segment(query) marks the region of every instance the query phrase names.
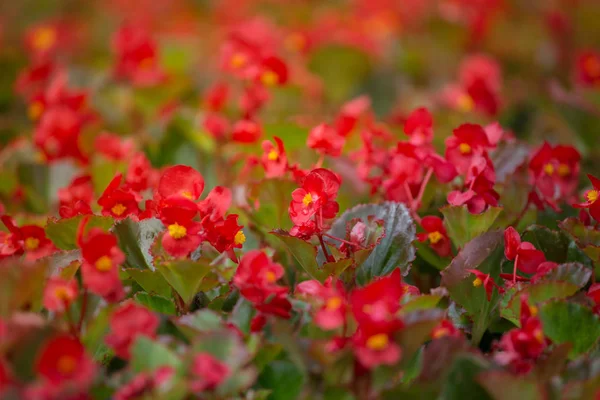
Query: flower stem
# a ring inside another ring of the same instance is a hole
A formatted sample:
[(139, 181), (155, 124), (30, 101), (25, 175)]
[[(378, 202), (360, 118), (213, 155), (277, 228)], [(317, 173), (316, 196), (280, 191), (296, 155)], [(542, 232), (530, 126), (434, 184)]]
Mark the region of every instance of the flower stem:
[(81, 331), (87, 307), (88, 292), (87, 289), (84, 289), (82, 300), (81, 307), (80, 317), (78, 323), (77, 329), (81, 334)]
[(324, 242), (322, 234), (317, 234), (322, 250), (328, 262), (331, 262), (335, 261), (332, 256), (330, 256), (326, 248), (325, 242)]
[(515, 284), (517, 279), (517, 270), (518, 260), (519, 256), (517, 255), (515, 258), (513, 274), (513, 284)]
[(433, 172), (433, 168), (429, 168), (427, 171), (422, 183), (421, 184), (417, 197), (414, 201), (415, 203), (415, 207), (418, 209), (422, 200), (423, 195), (427, 185), (431, 177)]

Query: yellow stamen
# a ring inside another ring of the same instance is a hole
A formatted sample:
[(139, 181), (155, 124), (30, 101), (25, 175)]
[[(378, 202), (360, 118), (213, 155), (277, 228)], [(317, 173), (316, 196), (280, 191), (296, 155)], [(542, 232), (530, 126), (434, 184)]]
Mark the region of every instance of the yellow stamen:
[(570, 168), (568, 165), (564, 164), (560, 164), (558, 168), (558, 172), (559, 176), (564, 177), (568, 176), (571, 172)]
[(465, 94), (464, 94), (460, 96), (459, 97), (457, 101), (457, 106), (460, 111), (465, 112), (469, 112), (473, 110), (474, 106), (475, 105), (473, 100), (469, 95)]
[(26, 250), (32, 251), (30, 250), (35, 250), (39, 247), (39, 243), (40, 243), (39, 239), (33, 237), (30, 237), (26, 238), (24, 243)]
[(449, 334), (449, 330), (446, 328), (441, 328), (435, 330), (432, 335), (433, 338), (436, 339), (446, 336)]
[(589, 202), (593, 203), (598, 199), (599, 195), (598, 191), (596, 190), (589, 190), (585, 195), (588, 201)]
[(300, 34), (298, 33), (291, 33), (285, 40), (285, 46), (288, 50), (293, 51), (298, 51), (302, 50), (305, 46), (306, 42), (305, 38)]
[(151, 69), (154, 65), (154, 59), (155, 58), (149, 57), (142, 60), (138, 63), (138, 68), (139, 68), (143, 70), (147, 70)]
[(308, 207), (312, 202), (313, 201), (312, 196), (310, 193), (307, 193), (304, 197), (302, 201), (304, 205), (304, 206)]
[(53, 46), (56, 42), (57, 36), (55, 29), (51, 27), (41, 27), (36, 30), (33, 39), (33, 47), (37, 50), (43, 51), (47, 50)]
[(246, 242), (246, 237), (244, 233), (240, 230), (235, 234), (234, 241), (235, 245), (240, 245)]
[(273, 161), (277, 160), (279, 156), (279, 153), (274, 149), (272, 149), (268, 154), (267, 156), (268, 160)]
[(555, 170), (554, 166), (550, 163), (549, 163), (544, 166), (544, 172), (548, 175), (553, 175), (553, 174)]
[(480, 287), (483, 283), (483, 282), (480, 278), (476, 278), (473, 282), (473, 286), (476, 287)]
[(61, 356), (58, 361), (56, 366), (58, 371), (62, 374), (64, 375), (68, 375), (74, 372), (76, 368), (77, 364), (77, 363), (74, 357), (65, 355), (66, 356)]
[(35, 121), (39, 119), (42, 114), (44, 110), (44, 105), (39, 101), (35, 101), (35, 102), (31, 104), (28, 108), (28, 115), (30, 119)]
[(436, 231), (429, 233), (428, 236), (429, 239), (431, 244), (435, 244), (439, 242), (443, 237), (443, 236), (439, 231)]
[(538, 312), (538, 310), (537, 306), (533, 305), (531, 306), (529, 306), (529, 310), (532, 317), (533, 317), (537, 316)]
[(276, 281), (277, 279), (276, 274), (272, 271), (267, 271), (265, 274), (265, 275), (267, 282), (272, 283)]
[(543, 343), (544, 341), (544, 335), (542, 330), (540, 329), (536, 329), (533, 336), (534, 336), (536, 340), (540, 343)]
[(71, 296), (69, 292), (66, 287), (62, 286), (60, 286), (55, 289), (54, 294), (57, 299), (64, 301), (69, 301), (71, 300)]
[(336, 296), (328, 299), (326, 303), (326, 309), (333, 311), (339, 309), (342, 304), (342, 300), (340, 297)]
[(388, 346), (389, 340), (388, 336), (384, 333), (380, 333), (372, 336), (367, 339), (366, 345), (369, 349), (379, 351), (384, 349)]
[(261, 79), (262, 83), (266, 86), (273, 86), (277, 84), (279, 80), (279, 78), (277, 74), (272, 71), (267, 70), (261, 75)]
[(466, 143), (461, 143), (458, 147), (460, 152), (463, 154), (468, 154), (470, 153), (472, 149), (470, 145)]
[(126, 210), (127, 209), (123, 204), (119, 203), (116, 204), (116, 205), (111, 208), (112, 213), (117, 216), (119, 216), (123, 214)]
[(113, 265), (112, 262), (111, 258), (105, 255), (101, 257), (96, 261), (95, 266), (97, 270), (104, 272), (111, 270)]
[(168, 231), (170, 236), (175, 239), (180, 239), (186, 236), (187, 234), (187, 229), (183, 226), (180, 225), (176, 223), (175, 223), (168, 226)]
[(192, 196), (191, 192), (187, 191), (185, 191), (181, 193), (182, 196), (190, 200), (193, 200), (193, 196)]
[(247, 59), (245, 55), (241, 53), (237, 53), (232, 56), (232, 57), (230, 61), (230, 64), (232, 68), (237, 69), (245, 65), (247, 61)]

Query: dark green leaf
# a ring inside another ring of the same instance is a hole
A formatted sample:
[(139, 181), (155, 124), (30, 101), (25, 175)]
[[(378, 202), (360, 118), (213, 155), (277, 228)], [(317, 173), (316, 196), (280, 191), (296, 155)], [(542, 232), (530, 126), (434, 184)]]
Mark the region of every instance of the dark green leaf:
[(131, 357), (130, 366), (133, 371), (138, 372), (151, 372), (162, 366), (170, 366), (181, 372), (183, 366), (180, 358), (171, 350), (163, 344), (151, 339), (146, 336), (138, 336), (131, 348)]
[(165, 279), (177, 292), (182, 298), (186, 305), (190, 304), (199, 289), (204, 277), (213, 269), (209, 260), (203, 259), (196, 261), (183, 259), (167, 262), (156, 266), (157, 270), (162, 274)]
[[(77, 241), (77, 231), (81, 222), (84, 217), (82, 214), (74, 217), (59, 220), (49, 219), (45, 228), (45, 232), (47, 236), (59, 249), (68, 250), (73, 250), (78, 248)], [(100, 228), (107, 231), (110, 229), (114, 222), (112, 218), (93, 215), (89, 217), (89, 219), (85, 229), (84, 236), (91, 228)]]
[(115, 224), (113, 230), (119, 241), (119, 246), (126, 256), (124, 267), (144, 269), (154, 269), (150, 252), (150, 248), (156, 237), (164, 228), (162, 222), (155, 218), (147, 219), (140, 221), (133, 221), (129, 217)]
[(477, 382), (484, 387), (494, 400), (511, 400), (515, 399), (530, 400), (543, 400), (547, 398), (543, 389), (539, 384), (532, 380), (523, 378), (504, 371), (490, 371), (481, 373), (477, 377)]
[(176, 315), (176, 308), (174, 302), (170, 298), (166, 298), (159, 295), (153, 294), (149, 294), (145, 292), (138, 292), (134, 297), (137, 302), (156, 312), (161, 313), (167, 315)]
[(299, 398), (304, 381), (304, 376), (300, 370), (292, 362), (285, 360), (277, 360), (266, 366), (259, 377), (258, 382), (263, 388), (272, 390), (268, 398), (270, 400), (291, 400)]
[(315, 246), (301, 239), (291, 236), (287, 232), (280, 230), (276, 230), (271, 233), (274, 235), (282, 242), (304, 270), (313, 278), (323, 282), (327, 277), (325, 272), (319, 268), (317, 261), (317, 250)]
[(447, 206), (440, 209), (444, 217), (444, 223), (447, 228), (448, 234), (452, 241), (458, 248), (462, 248), (466, 243), (483, 233), (487, 232), (492, 226), (497, 218), (503, 210), (501, 207), (491, 207), (479, 214), (471, 214), (466, 206)]

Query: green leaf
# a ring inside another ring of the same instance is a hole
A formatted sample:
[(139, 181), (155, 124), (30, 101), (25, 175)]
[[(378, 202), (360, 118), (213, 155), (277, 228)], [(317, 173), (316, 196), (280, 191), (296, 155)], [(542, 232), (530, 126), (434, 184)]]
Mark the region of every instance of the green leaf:
[(600, 231), (592, 227), (585, 226), (578, 218), (568, 218), (558, 224), (560, 228), (567, 233), (583, 247), (589, 245), (600, 246)]
[[(71, 250), (78, 249), (77, 240), (77, 231), (81, 222), (84, 217), (82, 214), (74, 217), (57, 220), (53, 219), (49, 219), (45, 228), (45, 232), (47, 236), (59, 249), (66, 250)], [(112, 218), (108, 217), (92, 215), (89, 219), (85, 229), (84, 236), (91, 228), (100, 228), (107, 231), (111, 228), (114, 222)]]
[(32, 264), (16, 261), (5, 263), (0, 268), (0, 318), (8, 318), (13, 312), (25, 307), (29, 308), (32, 312), (40, 310), (48, 266), (46, 261), (40, 261)]
[(203, 309), (183, 316), (173, 320), (173, 323), (177, 326), (180, 331), (190, 339), (197, 337), (201, 333), (213, 331), (220, 329), (223, 325), (221, 317), (213, 311), (207, 309)]
[(119, 246), (126, 256), (126, 260), (124, 266), (129, 268), (150, 269), (154, 269), (150, 253), (150, 249), (156, 237), (164, 228), (162, 222), (155, 218), (147, 219), (140, 221), (133, 221), (130, 217), (116, 223), (113, 229), (114, 234), (118, 237)]
[(536, 382), (530, 379), (517, 376), (505, 371), (489, 371), (481, 373), (477, 377), (477, 382), (484, 387), (494, 400), (511, 400), (515, 399), (530, 400), (546, 400), (545, 390)]
[(324, 272), (327, 276), (331, 276), (338, 277), (348, 268), (354, 263), (351, 257), (346, 259), (342, 259), (338, 261), (325, 263), (322, 268)]
[(447, 206), (440, 209), (444, 217), (444, 223), (448, 229), (448, 234), (452, 241), (458, 248), (462, 248), (466, 243), (483, 233), (487, 232), (493, 225), (495, 221), (503, 210), (501, 207), (490, 207), (485, 211), (479, 214), (471, 214), (466, 206)]
[(435, 308), (439, 302), (442, 298), (442, 296), (436, 295), (420, 295), (412, 298), (407, 302), (403, 304), (401, 309), (402, 313), (408, 313), (414, 311), (421, 310), (425, 310)]
[(153, 294), (149, 294), (145, 292), (138, 292), (134, 297), (135, 301), (139, 303), (154, 311), (167, 315), (176, 315), (176, 308), (174, 302), (170, 299), (159, 295)]
[(579, 288), (586, 286), (592, 274), (592, 270), (580, 263), (567, 263), (563, 264), (560, 264), (542, 277), (540, 281), (548, 281), (567, 282), (571, 283)]
[(253, 200), (258, 202), (259, 206), (258, 210), (252, 213), (251, 216), (257, 226), (268, 231), (276, 229), (289, 229), (293, 226), (288, 215), (288, 209), (291, 196), (290, 193), (298, 186), (294, 181), (287, 179), (265, 179), (253, 187), (249, 197), (251, 205)]
[(199, 291), (199, 288), (202, 283), (203, 279), (212, 269), (209, 260), (203, 259), (195, 261), (184, 259), (164, 263), (156, 266), (157, 270), (161, 273), (166, 280), (181, 297), (186, 305), (190, 304), (194, 297)]
[(597, 343), (600, 336), (600, 318), (594, 314), (592, 310), (579, 304), (563, 301), (552, 301), (541, 306), (540, 311), (540, 317), (542, 321), (544, 334), (555, 343), (559, 344), (568, 342), (574, 345), (569, 355), (573, 357), (587, 352)]
[(452, 299), (466, 310), (474, 319), (472, 338), (473, 343), (478, 343), (486, 329), (498, 313), (497, 307), (500, 297), (495, 288), (489, 302), (483, 286), (474, 287), (472, 283), (474, 278), (468, 269), (477, 269), (484, 273), (490, 274), (493, 279), (497, 279), (500, 272), (500, 266), (503, 255), (503, 234), (499, 231), (490, 231), (479, 236), (468, 242), (442, 273), (442, 285), (447, 288)]
[(447, 399), (476, 399), (480, 400), (491, 399), (475, 378), (479, 374), (485, 370), (487, 366), (483, 360), (473, 355), (464, 355), (457, 358), (452, 365), (445, 382), (443, 388), (440, 398)]
[(578, 291), (579, 287), (571, 282), (545, 281), (534, 284), (525, 286), (516, 292), (512, 291), (507, 292), (505, 296), (509, 297), (506, 308), (502, 308), (501, 312), (501, 316), (509, 320), (519, 326), (521, 299), (521, 295), (529, 295), (528, 301), (531, 306), (552, 299), (561, 299), (569, 297)]
[(146, 292), (168, 298), (172, 295), (171, 288), (168, 283), (160, 272), (156, 270), (142, 269), (132, 268), (128, 268), (123, 270), (143, 288)]
[(526, 230), (521, 236), (523, 241), (531, 242), (537, 249), (543, 251), (547, 260), (559, 263), (563, 263), (567, 261), (567, 256), (570, 239), (562, 232), (553, 231), (543, 226), (537, 225), (533, 225)]
[(304, 382), (304, 376), (294, 363), (286, 360), (276, 360), (267, 365), (259, 376), (258, 381), (261, 387), (272, 390), (268, 400), (291, 400), (299, 398)]
[(385, 202), (380, 204), (359, 205), (343, 213), (333, 224), (328, 234), (340, 238), (347, 238), (347, 224), (360, 219), (364, 224), (369, 224), (369, 219), (383, 221), (384, 234), (369, 256), (357, 270), (356, 281), (361, 285), (365, 285), (376, 277), (386, 275), (399, 266), (404, 276), (409, 273), (410, 263), (415, 257), (415, 250), (412, 244), (415, 238), (415, 226), (405, 205), (401, 203), (391, 202)]
[(143, 372), (151, 372), (162, 366), (170, 366), (181, 372), (183, 368), (181, 359), (171, 350), (163, 344), (151, 339), (146, 336), (138, 336), (131, 349), (131, 357), (130, 366), (133, 371), (138, 373)]
[(82, 342), (88, 351), (95, 359), (100, 361), (100, 358), (104, 356), (102, 349), (104, 345), (104, 337), (109, 328), (109, 322), (110, 316), (113, 310), (113, 306), (109, 305), (98, 312), (92, 320), (88, 324), (85, 330), (85, 334), (83, 336)]
[(319, 268), (317, 261), (317, 250), (315, 246), (308, 242), (290, 235), (286, 232), (281, 230), (276, 230), (271, 233), (280, 240), (305, 271), (313, 278), (323, 283), (327, 276), (325, 272)]
[(425, 310), (414, 311), (403, 315), (403, 320), (405, 324), (404, 328), (398, 333), (398, 338), (403, 351), (403, 357), (412, 357), (417, 350), (427, 341), (431, 338), (431, 332), (440, 322), (444, 316), (444, 312), (439, 309), (429, 309)]

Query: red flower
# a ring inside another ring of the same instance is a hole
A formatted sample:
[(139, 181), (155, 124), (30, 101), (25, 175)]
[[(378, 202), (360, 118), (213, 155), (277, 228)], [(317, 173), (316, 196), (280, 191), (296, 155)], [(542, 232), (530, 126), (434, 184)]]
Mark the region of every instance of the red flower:
[(539, 250), (535, 249), (534, 245), (528, 242), (521, 242), (520, 236), (516, 230), (512, 227), (507, 227), (504, 233), (505, 255), (508, 260), (515, 262), (515, 268), (527, 274), (532, 274), (536, 272), (538, 268), (538, 266), (546, 260), (543, 252)]
[(225, 83), (217, 83), (210, 87), (204, 94), (204, 101), (210, 111), (216, 112), (220, 112), (226, 103), (229, 96), (229, 86)]
[(47, 342), (40, 352), (36, 364), (36, 371), (40, 375), (50, 384), (54, 386), (71, 385), (81, 390), (87, 388), (91, 383), (95, 373), (95, 366), (92, 359), (86, 354), (83, 345), (76, 339), (65, 335), (55, 337)]
[(215, 113), (207, 113), (204, 118), (202, 125), (203, 129), (209, 133), (216, 139), (221, 139), (225, 137), (230, 129), (230, 125), (228, 120), (224, 117), (219, 114)]
[(371, 105), (371, 100), (366, 96), (360, 96), (349, 101), (343, 105), (335, 120), (335, 128), (339, 135), (346, 137), (355, 127), (360, 117), (368, 111)]
[(200, 353), (194, 357), (191, 371), (194, 376), (190, 385), (191, 390), (195, 392), (201, 392), (207, 390), (213, 390), (229, 376), (231, 372), (229, 366), (208, 353)]
[(453, 130), (453, 136), (446, 138), (446, 151), (445, 156), (447, 160), (455, 166), (460, 174), (466, 175), (471, 164), (473, 158), (476, 154), (480, 154), (491, 146), (485, 131), (481, 126), (473, 124), (464, 124)]
[(159, 320), (157, 316), (144, 307), (137, 304), (130, 300), (121, 303), (111, 316), (110, 323), (111, 333), (108, 334), (105, 339), (107, 345), (114, 350), (116, 355), (125, 360), (129, 359), (131, 347), (139, 337), (145, 336), (153, 339), (156, 335), (156, 331), (159, 325)]
[(270, 56), (263, 59), (259, 67), (256, 76), (257, 81), (266, 86), (284, 85), (288, 80), (288, 70), (287, 66), (283, 60), (274, 56)]
[(29, 29), (28, 30), (25, 35), (25, 44), (28, 50), (34, 58), (41, 59), (50, 58), (60, 46), (61, 40), (64, 41), (64, 38), (58, 24), (56, 23), (47, 22), (35, 26)]
[(138, 152), (133, 156), (128, 165), (125, 181), (126, 186), (135, 192), (141, 192), (154, 185), (157, 179), (157, 175), (146, 155), (142, 152)]
[(172, 367), (164, 366), (155, 370), (151, 375), (143, 372), (137, 375), (128, 383), (117, 390), (114, 395), (114, 400), (134, 400), (140, 398), (140, 396), (156, 394), (154, 390), (158, 389), (168, 381), (174, 375), (175, 371)]
[(533, 183), (543, 199), (553, 204), (571, 196), (577, 188), (581, 157), (578, 151), (572, 146), (568, 146), (558, 145), (553, 147), (546, 142), (535, 152), (529, 163), (529, 170)]
[(387, 332), (371, 332), (360, 327), (353, 336), (352, 340), (354, 351), (360, 363), (367, 368), (373, 368), (379, 365), (394, 365), (400, 360), (402, 353), (400, 346), (394, 342), (392, 336)]
[(13, 219), (6, 215), (0, 218), (11, 234), (5, 240), (1, 254), (6, 255), (19, 255), (25, 252), (27, 261), (33, 261), (52, 254), (57, 250), (53, 243), (46, 237), (45, 230), (41, 227), (34, 225), (25, 225), (21, 227), (16, 226)]
[(596, 283), (592, 285), (591, 285), (586, 294), (587, 297), (593, 301), (594, 305), (594, 311), (596, 314), (600, 314), (600, 283)]
[(0, 357), (0, 395), (4, 395), (3, 394), (5, 390), (10, 388), (10, 387), (13, 383), (13, 379), (12, 374), (9, 368), (4, 361)]
[(447, 319), (443, 319), (433, 330), (431, 334), (432, 339), (438, 339), (444, 337), (462, 337), (461, 330), (457, 329), (451, 321)]
[(155, 200), (165, 199), (171, 196), (182, 196), (194, 201), (199, 198), (204, 188), (204, 180), (201, 174), (191, 167), (182, 165), (177, 165), (165, 169), (159, 179), (157, 192), (155, 196)]
[(493, 59), (484, 55), (473, 55), (464, 60), (460, 67), (459, 77), (461, 85), (471, 98), (479, 111), (490, 115), (494, 115), (498, 112), (499, 104), (499, 94), (501, 83), (501, 72), (498, 63)]
[(340, 156), (343, 147), (345, 143), (345, 138), (338, 133), (334, 128), (327, 124), (323, 123), (313, 128), (310, 132), (307, 141), (308, 147), (314, 149), (318, 152), (336, 157)]
[(595, 87), (600, 86), (600, 52), (593, 50), (586, 50), (579, 53), (576, 59), (576, 76), (578, 83), (584, 86)]
[(117, 78), (129, 80), (134, 86), (150, 86), (155, 85), (164, 81), (166, 77), (159, 64), (159, 56), (157, 46), (155, 42), (150, 36), (148, 32), (138, 26), (130, 25), (123, 25), (114, 35), (112, 41), (112, 47), (116, 57), (116, 61), (114, 69), (114, 73)]
[(124, 160), (130, 156), (133, 150), (134, 144), (131, 138), (123, 140), (117, 135), (107, 132), (102, 132), (95, 138), (94, 145), (95, 149), (109, 159), (118, 161), (120, 160)]
[(44, 291), (43, 303), (44, 307), (50, 311), (61, 313), (65, 311), (73, 301), (77, 298), (78, 292), (78, 286), (76, 280), (72, 280), (68, 281), (59, 277), (51, 277), (46, 284)]
[[(240, 291), (241, 295), (254, 304), (256, 308), (264, 312), (286, 318), (290, 318), (290, 313), (291, 305), (287, 299), (288, 288), (284, 286), (280, 286), (276, 283), (284, 274), (284, 269), (280, 264), (274, 263), (270, 260), (266, 254), (258, 250), (251, 250), (244, 255), (241, 259), (232, 282)], [(270, 304), (276, 307), (269, 307)]]
[(199, 233), (202, 227), (200, 223), (193, 221), (198, 211), (198, 206), (192, 201), (185, 197), (171, 196), (162, 202), (160, 207), (159, 214), (161, 220), (167, 229), (162, 238), (162, 245), (166, 252), (171, 255), (177, 257), (184, 257), (196, 249), (201, 243), (202, 239)]
[(427, 216), (421, 219), (421, 225), (426, 232), (417, 234), (418, 240), (422, 242), (429, 240), (429, 243), (436, 253), (442, 257), (447, 257), (451, 255), (451, 244), (442, 220), (438, 217), (434, 216)]
[(314, 217), (318, 229), (322, 229), (324, 223), (322, 219), (330, 219), (336, 216), (340, 206), (335, 201), (340, 184), (339, 178), (332, 172), (326, 169), (320, 168), (312, 171), (304, 178), (301, 188), (297, 189), (292, 192), (292, 201), (289, 207), (289, 214), (292, 221), (295, 225), (303, 225)]
[(490, 301), (494, 287), (496, 288), (501, 295), (504, 291), (504, 289), (497, 285), (494, 281), (489, 274), (483, 273), (477, 270), (466, 270), (476, 276), (473, 282), (473, 287), (479, 287), (483, 285), (487, 296), (487, 300)]
[(422, 107), (414, 110), (408, 117), (404, 125), (404, 133), (410, 137), (410, 143), (419, 146), (431, 143), (433, 139), (433, 119), (429, 111), (426, 108)]
[(231, 204), (232, 200), (232, 194), (230, 189), (220, 186), (215, 186), (209, 193), (204, 200), (198, 203), (198, 207), (199, 213), (202, 219), (207, 216), (213, 221), (221, 220), (225, 215)]
[(58, 71), (57, 65), (52, 60), (36, 60), (29, 66), (20, 72), (16, 80), (14, 87), (16, 93), (24, 97), (31, 97), (34, 93), (38, 93), (44, 89), (48, 84), (50, 80)]
[(254, 143), (258, 141), (262, 135), (262, 128), (258, 122), (251, 120), (247, 119), (245, 120), (241, 120), (236, 123), (233, 128), (232, 136), (232, 140), (235, 142), (249, 144)]
[(69, 218), (81, 214), (92, 214), (90, 203), (92, 202), (94, 194), (93, 189), (92, 180), (90, 175), (82, 175), (73, 179), (73, 181), (66, 187), (58, 190), (58, 196), (60, 204), (59, 209), (60, 216), (63, 218)]
[(117, 174), (106, 188), (98, 200), (98, 204), (102, 207), (102, 214), (118, 219), (123, 219), (130, 215), (137, 216), (140, 212), (138, 204), (141, 199), (139, 195), (131, 190), (121, 186), (122, 176), (121, 174)]
[(297, 285), (295, 292), (306, 296), (307, 300), (317, 302), (319, 308), (314, 315), (313, 320), (316, 325), (325, 330), (331, 330), (343, 326), (346, 320), (347, 305), (345, 291), (342, 282), (338, 280), (334, 281), (331, 276), (323, 284), (315, 280), (304, 281)]
[(588, 174), (588, 178), (593, 185), (593, 189), (585, 191), (584, 197), (586, 201), (578, 204), (574, 204), (573, 206), (579, 208), (587, 208), (590, 214), (596, 221), (600, 221), (600, 202), (597, 201), (600, 196), (600, 179)]
[(205, 217), (202, 222), (205, 233), (206, 240), (220, 252), (228, 252), (230, 257), (234, 261), (238, 260), (233, 251), (234, 248), (241, 248), (246, 239), (242, 229), (244, 227), (237, 224), (238, 215), (234, 214), (230, 214), (225, 218), (218, 221), (211, 221), (209, 217)]
[(72, 158), (81, 162), (86, 163), (88, 159), (79, 146), (79, 138), (84, 121), (80, 112), (72, 109), (66, 106), (56, 106), (44, 112), (34, 133), (34, 143), (40, 150), (48, 161), (52, 161), (65, 158)]
[(81, 250), (83, 261), (81, 268), (82, 272), (83, 283), (90, 291), (103, 297), (110, 302), (118, 302), (124, 295), (124, 291), (119, 276), (119, 267), (125, 260), (125, 256), (118, 247), (116, 237), (110, 233), (107, 233), (98, 228), (92, 228), (84, 238), (83, 233), (89, 218), (84, 218), (81, 222), (79, 227), (77, 236), (78, 244)]
[(288, 169), (288, 161), (282, 140), (278, 137), (273, 137), (274, 140), (277, 146), (276, 148), (270, 141), (263, 141), (262, 145), (263, 153), (261, 160), (265, 171), (265, 178), (272, 178), (283, 177)]

